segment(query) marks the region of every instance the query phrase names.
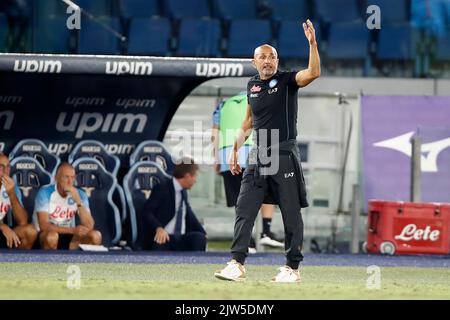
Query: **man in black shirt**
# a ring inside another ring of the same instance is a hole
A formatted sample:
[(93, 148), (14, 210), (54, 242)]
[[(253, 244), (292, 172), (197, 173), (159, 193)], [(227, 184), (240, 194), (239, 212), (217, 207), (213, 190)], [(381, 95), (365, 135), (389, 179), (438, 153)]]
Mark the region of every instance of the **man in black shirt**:
[(253, 63), (259, 73), (248, 81), (247, 89), (248, 105), (246, 115), (239, 134), (234, 144), (229, 163), (232, 174), (241, 173), (241, 168), (237, 161), (237, 152), (254, 129), (255, 146), (249, 155), (248, 164), (244, 174), (236, 207), (236, 216), (233, 241), (231, 250), (233, 258), (226, 267), (216, 272), (215, 276), (221, 280), (241, 281), (246, 279), (244, 264), (255, 218), (262, 203), (279, 204), (282, 215), (285, 233), (286, 265), (280, 268), (280, 272), (271, 280), (275, 282), (300, 282), (298, 267), (303, 258), (301, 251), (303, 243), (303, 223), (300, 209), (308, 206), (297, 141), (297, 116), (298, 108), (297, 101), (298, 89), (306, 86), (320, 76), (320, 61), (313, 24), (309, 19), (303, 25), (305, 35), (309, 42), (310, 48), (309, 64), (307, 69), (297, 72), (286, 72), (278, 71), (278, 58), (276, 50), (268, 45), (263, 45), (255, 49)]

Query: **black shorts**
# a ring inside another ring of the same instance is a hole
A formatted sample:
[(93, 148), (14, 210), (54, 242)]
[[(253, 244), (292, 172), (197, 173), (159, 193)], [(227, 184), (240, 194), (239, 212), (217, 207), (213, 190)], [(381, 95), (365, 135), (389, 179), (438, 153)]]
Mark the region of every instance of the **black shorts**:
[(8, 248), (6, 238), (3, 234), (4, 233), (0, 232), (0, 247), (1, 249)]
[(236, 205), (241, 185), (243, 174), (244, 169), (240, 174), (236, 175), (232, 175), (231, 171), (227, 171), (220, 173), (223, 177), (226, 196), (226, 200), (228, 208), (229, 207), (233, 207)]
[(73, 235), (69, 234), (59, 234), (58, 249), (59, 250), (68, 250), (69, 248), (70, 242), (72, 241)]
[[(69, 248), (70, 242), (72, 241), (73, 235), (71, 234), (59, 234), (57, 250), (68, 250)], [(39, 243), (39, 248), (43, 248), (42, 247), (40, 244), (40, 240), (38, 242), (37, 240), (34, 244)], [(40, 239), (40, 233), (39, 232), (38, 239)], [(36, 245), (35, 247), (32, 248), (36, 248)]]

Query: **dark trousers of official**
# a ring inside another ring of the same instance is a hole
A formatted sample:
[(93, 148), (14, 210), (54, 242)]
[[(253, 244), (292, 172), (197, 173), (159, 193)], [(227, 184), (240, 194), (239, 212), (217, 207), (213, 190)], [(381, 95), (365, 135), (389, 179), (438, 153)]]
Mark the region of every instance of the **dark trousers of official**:
[(206, 251), (206, 237), (204, 233), (200, 232), (189, 232), (182, 235), (169, 235), (170, 240), (164, 244), (158, 244), (153, 241), (151, 250), (162, 251)]
[(234, 231), (234, 235), (231, 250), (234, 259), (243, 265), (247, 256), (249, 242), (256, 217), (266, 195), (270, 190), (278, 201), (281, 212), (284, 225), (285, 237), (286, 264), (296, 270), (303, 259), (301, 251), (303, 243), (303, 222), (300, 210), (301, 210), (298, 192), (298, 188), (293, 161), (289, 155), (281, 154), (279, 158), (279, 168), (276, 174), (268, 176), (263, 180), (262, 185), (255, 185), (254, 181), (255, 165), (249, 165), (245, 170), (236, 207), (236, 217)]

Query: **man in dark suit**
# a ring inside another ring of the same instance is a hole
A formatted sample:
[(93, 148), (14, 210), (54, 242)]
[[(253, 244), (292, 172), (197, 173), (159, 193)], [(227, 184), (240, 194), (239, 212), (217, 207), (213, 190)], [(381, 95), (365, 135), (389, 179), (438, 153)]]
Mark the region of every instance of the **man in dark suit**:
[(178, 164), (175, 168), (172, 179), (162, 182), (153, 188), (151, 196), (147, 201), (141, 214), (142, 232), (138, 233), (142, 235), (141, 242), (143, 250), (178, 251), (205, 251), (206, 245), (206, 232), (200, 224), (191, 208), (187, 199), (187, 190), (193, 187), (196, 182), (198, 167), (191, 158), (184, 158), (181, 164)]

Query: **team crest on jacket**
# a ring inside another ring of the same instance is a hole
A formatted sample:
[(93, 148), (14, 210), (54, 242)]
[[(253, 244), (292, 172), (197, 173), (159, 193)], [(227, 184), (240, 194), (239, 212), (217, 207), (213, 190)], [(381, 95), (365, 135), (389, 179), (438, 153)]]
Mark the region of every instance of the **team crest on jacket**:
[(269, 87), (272, 88), (273, 88), (277, 85), (278, 81), (275, 79), (271, 80), (269, 83)]

